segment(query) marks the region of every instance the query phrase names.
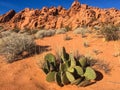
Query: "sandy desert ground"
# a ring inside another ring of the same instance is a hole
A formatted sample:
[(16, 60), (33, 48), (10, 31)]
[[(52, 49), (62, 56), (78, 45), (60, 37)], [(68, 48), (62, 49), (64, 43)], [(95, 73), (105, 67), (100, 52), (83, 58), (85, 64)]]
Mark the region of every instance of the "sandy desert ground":
[[(35, 55), (31, 57), (21, 60), (14, 62), (10, 64), (6, 63), (2, 57), (0, 60), (0, 90), (120, 90), (120, 80), (119, 76), (120, 68), (120, 56), (116, 57), (112, 56), (116, 53), (119, 52), (120, 46), (120, 41), (114, 41), (106, 42), (102, 39), (104, 38), (95, 38), (95, 35), (87, 35), (87, 37), (83, 38), (82, 39), (80, 35), (76, 35), (71, 32), (66, 33), (73, 39), (69, 40), (64, 40), (65, 34), (57, 35), (51, 37), (47, 37), (42, 39), (36, 40), (37, 44), (42, 45), (40, 46), (45, 46), (46, 51), (38, 55)], [(102, 79), (96, 82), (96, 83), (86, 87), (79, 87), (71, 85), (67, 85), (63, 87), (59, 87), (56, 83), (48, 83), (45, 79), (46, 76), (43, 71), (39, 68), (40, 66), (40, 62), (44, 61), (43, 60), (43, 57), (46, 53), (51, 52), (55, 54), (55, 52), (61, 48), (64, 45), (68, 52), (73, 52), (77, 50), (81, 53), (80, 54), (91, 56), (94, 58), (98, 59), (107, 64), (108, 63), (111, 70), (110, 72), (106, 74), (102, 69), (97, 69), (102, 73), (103, 77), (101, 78)], [(88, 47), (84, 47), (83, 43), (85, 42), (88, 42), (90, 46)], [(94, 52), (95, 50), (99, 50), (101, 53), (100, 52), (97, 56)]]

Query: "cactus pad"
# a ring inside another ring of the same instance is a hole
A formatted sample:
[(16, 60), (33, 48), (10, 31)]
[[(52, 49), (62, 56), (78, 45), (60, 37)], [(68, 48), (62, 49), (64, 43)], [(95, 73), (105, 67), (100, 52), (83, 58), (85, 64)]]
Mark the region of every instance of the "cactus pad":
[(74, 77), (70, 72), (66, 72), (66, 76), (69, 81), (72, 82), (76, 79)]
[(87, 67), (85, 72), (84, 75), (87, 80), (92, 80), (96, 79), (96, 74), (94, 70), (90, 67)]
[(62, 73), (59, 72), (55, 73), (55, 81), (59, 86), (63, 86), (61, 79), (61, 74)]
[(43, 71), (47, 74), (50, 70), (50, 66), (47, 60), (43, 65), (42, 70), (43, 68)]
[(78, 66), (75, 66), (75, 69), (78, 75), (82, 76), (84, 73), (82, 67)]
[(70, 83), (73, 85), (73, 84), (77, 85), (81, 82), (82, 78), (79, 78)]
[(54, 79), (55, 75), (56, 72), (54, 70), (53, 72), (49, 72), (47, 75), (46, 79), (48, 82), (52, 82), (55, 81), (55, 77)]
[(79, 61), (80, 65), (83, 67), (85, 67), (87, 65), (87, 61), (85, 57), (81, 57)]
[(69, 84), (70, 83), (68, 79), (67, 78), (66, 74), (64, 73), (61, 78), (62, 79), (62, 83), (65, 85)]
[(71, 72), (72, 74), (74, 72), (74, 68), (73, 67), (69, 67), (68, 69), (67, 67), (67, 71)]
[(55, 56), (53, 54), (49, 53), (44, 57), (46, 58), (43, 58), (54, 66), (56, 66), (55, 60), (56, 60)]
[(76, 66), (76, 62), (74, 57), (71, 53), (70, 55), (71, 67), (75, 67)]
[(92, 83), (90, 80), (84, 80), (78, 84), (78, 86), (83, 87), (84, 87)]
[(64, 63), (65, 62), (69, 59), (69, 53), (68, 55), (65, 49), (65, 47), (62, 48), (62, 52), (61, 59), (62, 59)]

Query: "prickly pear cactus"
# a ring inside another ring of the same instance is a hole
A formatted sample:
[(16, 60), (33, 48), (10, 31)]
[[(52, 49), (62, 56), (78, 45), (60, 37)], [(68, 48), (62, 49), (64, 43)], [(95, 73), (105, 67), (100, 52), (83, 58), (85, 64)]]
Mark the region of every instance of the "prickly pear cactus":
[(87, 65), (87, 61), (85, 57), (81, 57), (79, 61), (80, 64), (83, 68)]
[(71, 67), (75, 67), (76, 66), (76, 62), (74, 57), (73, 54), (70, 54), (70, 55)]
[(64, 73), (61, 77), (63, 85), (66, 85), (70, 83), (65, 73)]
[(47, 75), (46, 79), (48, 82), (52, 82), (55, 81), (55, 77), (54, 79), (55, 75), (56, 72), (54, 70), (53, 72), (49, 72)]
[(92, 82), (89, 80), (83, 80), (82, 82), (78, 84), (78, 86), (83, 87), (84, 87), (91, 84)]
[(78, 75), (83, 76), (84, 72), (82, 68), (83, 67), (78, 66), (75, 66), (75, 69)]
[(49, 73), (50, 69), (50, 66), (47, 60), (43, 65), (43, 69), (42, 67), (43, 70), (46, 74)]
[(61, 78), (61, 72), (57, 72), (56, 74), (55, 72), (55, 78), (54, 76), (55, 80), (55, 81), (59, 86), (63, 86)]
[(60, 63), (60, 65), (59, 70), (62, 72), (68, 71), (67, 70), (68, 67), (67, 64), (63, 63)]
[(54, 55), (50, 53), (46, 55), (44, 59), (55, 66), (56, 66), (56, 64), (55, 60), (56, 60)]
[(61, 54), (62, 52), (61, 58), (64, 63), (69, 59), (69, 55), (66, 51), (65, 46), (64, 48), (63, 46), (62, 50)]
[(55, 56), (54, 55), (50, 53), (46, 55), (44, 59), (45, 61), (45, 63), (44, 63), (42, 68), (45, 73), (47, 74), (46, 79), (49, 82), (56, 82), (59, 86), (63, 86), (68, 84), (82, 86), (82, 87), (86, 86), (91, 83), (91, 80), (94, 80), (96, 77), (96, 72), (90, 67), (89, 66), (87, 62), (87, 59), (84, 57), (74, 58), (73, 54), (68, 54), (63, 46), (62, 51), (61, 58), (60, 60), (62, 61), (57, 61)]
[(73, 85), (75, 85), (73, 84), (77, 85), (81, 82), (82, 78), (79, 78), (70, 83)]
[(76, 79), (75, 78), (71, 73), (67, 71), (65, 74), (66, 74), (67, 79), (71, 82), (72, 82)]
[(87, 80), (94, 80), (96, 78), (96, 74), (94, 70), (90, 67), (87, 67), (85, 72), (84, 75)]
[(74, 68), (72, 67), (70, 67), (66, 70), (72, 73), (74, 72)]

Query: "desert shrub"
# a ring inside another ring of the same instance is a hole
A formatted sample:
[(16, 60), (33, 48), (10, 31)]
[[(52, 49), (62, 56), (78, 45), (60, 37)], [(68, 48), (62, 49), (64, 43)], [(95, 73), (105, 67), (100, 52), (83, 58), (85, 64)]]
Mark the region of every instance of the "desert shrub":
[(36, 40), (37, 39), (45, 37), (44, 36), (45, 30), (42, 30), (38, 31), (35, 35)]
[(66, 28), (62, 28), (57, 30), (56, 29), (56, 34), (64, 34), (68, 31), (67, 30)]
[(38, 31), (35, 35), (36, 40), (37, 39), (45, 37), (53, 36), (55, 34), (55, 30), (42, 30)]
[(119, 39), (118, 28), (112, 25), (106, 25), (108, 26), (103, 26), (100, 31), (100, 32), (104, 37), (106, 41), (114, 40), (114, 41)]
[(46, 30), (44, 34), (44, 37), (49, 37), (54, 35), (56, 31), (54, 30)]
[(39, 31), (36, 29), (34, 30), (30, 30), (30, 34), (35, 34)]
[(85, 38), (85, 34), (88, 32), (87, 28), (77, 28), (72, 32), (75, 34), (81, 34), (83, 38), (84, 36)]
[[(29, 35), (24, 34), (12, 33), (12, 34), (6, 37), (0, 39), (0, 54), (6, 57), (7, 62), (11, 62), (15, 61), (19, 59), (21, 59), (27, 56), (28, 55), (32, 54), (32, 53), (35, 48), (35, 43), (33, 38)], [(26, 51), (26, 55), (22, 55), (25, 54)]]
[(83, 42), (83, 46), (85, 47), (89, 47), (90, 46), (88, 42), (84, 41), (86, 42)]
[(83, 86), (83, 87), (88, 85), (94, 82), (91, 82), (91, 80), (95, 80), (97, 75), (96, 76), (96, 72), (92, 69), (87, 61), (88, 58), (87, 58), (83, 56), (77, 57), (75, 58), (73, 54), (68, 54), (63, 46), (62, 51), (59, 57), (61, 58), (57, 59), (56, 58), (53, 54), (49, 53), (46, 55), (45, 55), (44, 59), (45, 61), (42, 67), (42, 70), (47, 74), (46, 79), (49, 82), (56, 82), (59, 86), (63, 86), (68, 84), (72, 84), (72, 85), (74, 84), (79, 86)]
[(64, 37), (64, 40), (71, 40), (72, 38), (66, 34)]
[(25, 33), (29, 35), (32, 35), (37, 33), (39, 31), (37, 29), (33, 30), (29, 30), (28, 29), (24, 30), (20, 30), (19, 34), (20, 33)]
[(12, 31), (18, 33), (20, 30), (21, 29), (15, 28), (13, 29), (12, 30)]
[(11, 30), (9, 30), (7, 31), (1, 32), (0, 35), (1, 38), (9, 36), (13, 33)]
[(66, 27), (65, 25), (65, 29), (68, 31), (72, 30), (72, 28), (71, 27), (67, 25)]

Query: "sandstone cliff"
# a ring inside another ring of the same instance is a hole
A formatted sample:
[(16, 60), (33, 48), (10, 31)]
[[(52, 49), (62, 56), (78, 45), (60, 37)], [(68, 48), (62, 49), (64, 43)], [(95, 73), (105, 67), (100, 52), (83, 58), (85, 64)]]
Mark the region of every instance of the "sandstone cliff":
[(89, 27), (97, 25), (101, 25), (103, 23), (110, 23), (116, 25), (120, 25), (120, 10), (118, 10), (114, 8), (106, 9), (102, 9), (95, 7), (91, 7), (85, 4), (80, 4), (80, 2), (76, 1), (74, 1), (70, 8), (68, 10), (62, 7), (63, 6), (54, 7), (46, 8), (48, 7), (43, 7), (43, 8), (39, 10), (40, 9), (32, 9), (26, 8), (23, 10), (17, 13), (13, 10), (11, 10), (5, 14), (1, 16), (0, 17), (0, 26), (3, 26), (5, 28), (9, 28), (9, 29), (13, 28), (17, 28), (15, 27), (22, 29), (28, 28), (31, 29), (37, 29), (44, 28), (48, 29), (53, 28), (59, 28), (67, 26), (71, 27), (73, 29), (80, 26), (89, 26)]

